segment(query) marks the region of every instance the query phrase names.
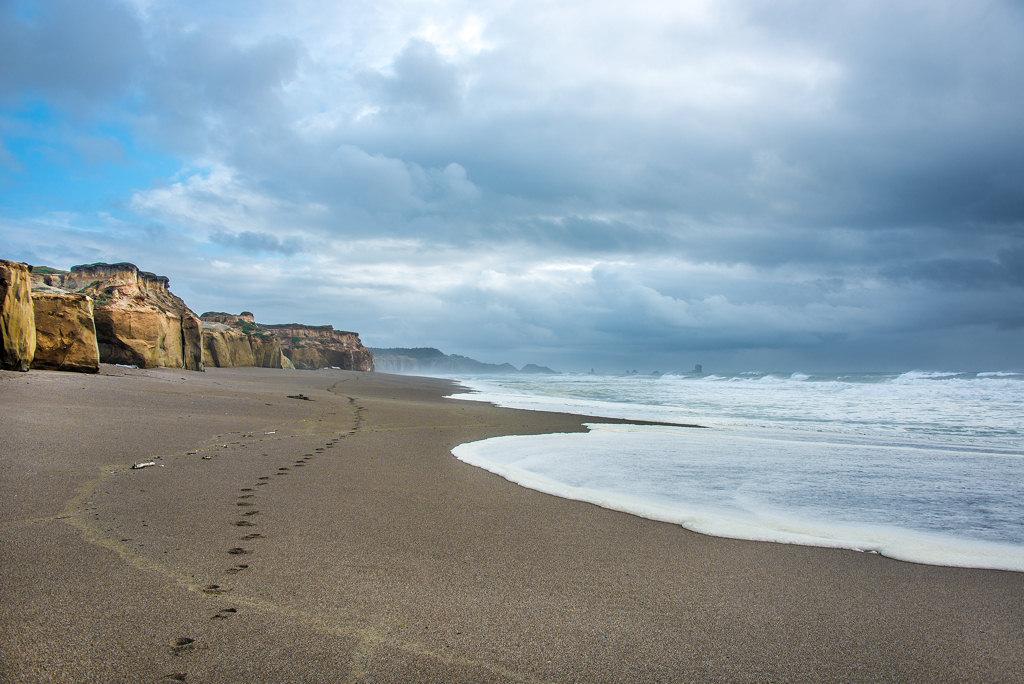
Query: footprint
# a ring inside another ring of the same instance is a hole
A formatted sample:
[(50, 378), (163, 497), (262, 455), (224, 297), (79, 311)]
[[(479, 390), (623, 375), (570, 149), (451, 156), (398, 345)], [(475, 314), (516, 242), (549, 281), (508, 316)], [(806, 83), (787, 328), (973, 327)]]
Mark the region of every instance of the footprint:
[(227, 619), (233, 614), (237, 613), (237, 608), (226, 608), (221, 610), (221, 611), (214, 615), (212, 619)]
[(236, 504), (237, 506), (246, 507), (254, 506), (255, 505), (253, 502), (243, 501), (241, 502), (237, 502)]
[(241, 520), (234, 523), (232, 523), (236, 526), (243, 527), (253, 526), (257, 524), (246, 520)]
[(172, 682), (187, 682), (187, 674), (182, 672), (174, 673), (168, 674), (161, 678), (161, 681)]
[(267, 476), (263, 476), (256, 478), (261, 481), (265, 481), (271, 479)]
[(230, 549), (229, 548), (228, 553), (232, 555), (240, 555), (247, 554), (250, 552), (246, 549), (241, 547), (234, 547)]
[(227, 573), (232, 574), (236, 574), (250, 567), (246, 564), (238, 564), (226, 570)]
[(302, 463), (300, 462), (295, 464), (295, 467), (304, 467), (305, 465), (305, 463)]
[(210, 584), (203, 588), (202, 591), (209, 594), (221, 594), (230, 590), (224, 589), (221, 585), (215, 584)]
[(171, 641), (171, 652), (175, 655), (180, 655), (183, 653), (192, 649), (195, 642), (195, 639), (187, 637), (180, 637)]
[(255, 494), (243, 494), (245, 495), (240, 495), (236, 498), (241, 499), (249, 499), (254, 498)]
[(264, 486), (268, 484), (267, 482), (260, 482), (256, 484), (258, 485), (256, 486)]
[(241, 538), (243, 540), (250, 540), (259, 539), (263, 538), (263, 535), (258, 533), (252, 533), (247, 535), (246, 535)]
[(290, 469), (287, 467), (280, 467), (279, 466), (278, 471), (287, 471)]
[(251, 488), (242, 488), (238, 491), (245, 492), (250, 492), (255, 491)]
[(257, 515), (261, 512), (258, 510), (254, 510), (252, 511), (248, 511), (243, 513), (244, 516), (248, 516)]

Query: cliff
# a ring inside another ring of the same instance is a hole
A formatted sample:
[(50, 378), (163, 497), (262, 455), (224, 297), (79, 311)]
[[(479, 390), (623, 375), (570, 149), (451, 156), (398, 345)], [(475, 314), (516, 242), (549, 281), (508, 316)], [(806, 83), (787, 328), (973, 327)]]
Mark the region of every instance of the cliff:
[(255, 324), (253, 313), (246, 312), (236, 315), (219, 312), (208, 312), (201, 315), (203, 327), (203, 360), (206, 365), (216, 367), (227, 367), (250, 366), (274, 368), (293, 368), (291, 361), (284, 354), (280, 340)]
[(67, 271), (0, 260), (0, 367), (23, 370), (31, 367), (96, 372), (100, 362), (136, 365), (140, 367), (169, 367), (202, 370), (204, 365), (318, 369), (328, 367), (365, 371), (373, 371), (373, 354), (362, 344), (357, 333), (301, 324), (259, 325), (252, 313), (207, 312), (201, 320), (169, 287), (169, 278), (144, 271), (130, 263), (76, 265)]
[(374, 371), (374, 357), (371, 351), (363, 345), (357, 333), (347, 331), (335, 330), (332, 325), (314, 326), (292, 323), (276, 325), (261, 325), (260, 328), (275, 336), (296, 368), (311, 369), (330, 367), (337, 367), (345, 370)]
[(93, 300), (85, 294), (65, 292), (45, 287), (32, 292), (37, 342), (36, 352), (32, 364), (33, 368), (96, 373), (99, 369), (100, 358), (95, 325)]
[(472, 358), (455, 354), (447, 354), (435, 348), (375, 348), (371, 350), (374, 355), (376, 370), (386, 372), (412, 374), (417, 373), (457, 373), (480, 374), (537, 373), (557, 373), (547, 367), (528, 364), (520, 370), (508, 363), (497, 364), (482, 362)]
[(34, 357), (37, 343), (34, 317), (31, 294), (31, 266), (22, 263), (0, 260), (0, 368), (9, 370), (28, 371)]
[(126, 263), (109, 264), (97, 263), (72, 267), (69, 272), (43, 268), (34, 278), (36, 287), (41, 290), (45, 286), (92, 297), (94, 301), (95, 327), (100, 357), (103, 362), (136, 365), (142, 367), (169, 367), (202, 370), (202, 335), (200, 319), (177, 296), (170, 292), (168, 278), (139, 270), (134, 264)]

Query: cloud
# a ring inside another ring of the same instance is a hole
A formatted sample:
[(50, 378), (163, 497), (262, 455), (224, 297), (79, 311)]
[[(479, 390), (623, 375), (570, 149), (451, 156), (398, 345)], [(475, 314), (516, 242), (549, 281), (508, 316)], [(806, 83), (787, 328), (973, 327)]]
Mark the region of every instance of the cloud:
[(283, 239), (270, 233), (253, 231), (244, 231), (237, 233), (231, 233), (219, 231), (211, 234), (211, 240), (216, 243), (239, 249), (246, 252), (265, 252), (289, 255), (302, 251), (302, 241), (296, 238), (287, 238)]
[(217, 3), (2, 4), (0, 158), (7, 175), (37, 166), (10, 118), (36, 99), (58, 112), (53, 123), (37, 123), (54, 159), (135, 160), (143, 141), (180, 165), (172, 177), (140, 177), (134, 191), (111, 199), (102, 215), (54, 195), (52, 214), (24, 217), (0, 202), (0, 232), (11, 250), (36, 258), (87, 261), (106, 254), (167, 271), (201, 309), (262, 307), (268, 320), (297, 316), (357, 329), (381, 344), (428, 344), (519, 362), (559, 358), (564, 366), (654, 358), (660, 367), (696, 353), (727, 363), (813, 358), (821, 366), (878, 365), (896, 357), (972, 357), (979, 364), (1019, 362), (1024, 288), (1024, 70), (1024, 14), (1014, 2), (821, 5), (794, 1), (765, 7), (744, 3), (485, 2), (329, 3), (301, 0), (290, 8), (258, 3), (244, 13)]
[(6, 2), (0, 4), (0, 100), (17, 100), (35, 96), (45, 97), (65, 105), (91, 107), (110, 106), (110, 98), (118, 98), (146, 68), (149, 58), (140, 20), (130, 7), (112, 0), (84, 3), (73, 0), (56, 0), (42, 3), (24, 3)]
[(410, 40), (392, 62), (389, 72), (369, 72), (362, 75), (364, 83), (379, 99), (382, 104), (399, 107), (406, 105), (429, 109), (447, 109), (457, 106), (460, 100), (462, 87), (457, 68), (440, 54), (434, 45), (424, 40), (415, 38)]

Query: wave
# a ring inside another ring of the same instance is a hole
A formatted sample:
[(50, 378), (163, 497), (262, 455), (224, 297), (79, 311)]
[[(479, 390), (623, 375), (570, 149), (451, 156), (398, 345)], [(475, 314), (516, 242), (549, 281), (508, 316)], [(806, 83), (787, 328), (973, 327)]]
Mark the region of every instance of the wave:
[[(877, 553), (899, 560), (928, 564), (1024, 571), (1024, 531), (1021, 527), (1022, 508), (1010, 479), (1020, 476), (1019, 459), (984, 454), (917, 454), (898, 448), (891, 453), (863, 452), (860, 447), (830, 448), (826, 453), (811, 444), (787, 444), (765, 439), (736, 439), (713, 432), (640, 426), (592, 425), (590, 433), (498, 437), (460, 445), (452, 451), (456, 458), (531, 489), (685, 527), (712, 536), (847, 549)], [(963, 504), (967, 495), (988, 500), (987, 513)], [(917, 489), (926, 482), (932, 498), (907, 497), (905, 492)], [(850, 476), (850, 460), (858, 464), (854, 478)], [(936, 471), (926, 467), (937, 460), (942, 464)], [(947, 473), (948, 487), (936, 474)]]
[(703, 375), (691, 373), (673, 372), (663, 374), (656, 379), (665, 382), (685, 382), (689, 383), (712, 382), (746, 382), (769, 383), (797, 382), (867, 384), (891, 383), (898, 384), (933, 383), (947, 381), (996, 380), (1024, 380), (1024, 372), (1010, 371), (987, 371), (983, 372), (910, 370), (898, 373), (808, 373), (800, 371), (789, 372), (745, 371), (734, 374), (723, 374), (719, 373)]

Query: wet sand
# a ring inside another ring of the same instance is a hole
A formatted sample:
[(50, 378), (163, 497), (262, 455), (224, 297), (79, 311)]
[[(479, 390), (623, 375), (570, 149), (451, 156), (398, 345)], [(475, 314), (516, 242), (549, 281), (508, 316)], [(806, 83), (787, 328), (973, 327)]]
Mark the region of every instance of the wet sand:
[[(100, 375), (0, 372), (0, 679), (7, 681), (581, 681), (954, 679), (1024, 681), (1024, 574), (915, 565), (861, 553), (713, 538), (673, 526), (531, 491), (453, 459), (449, 450), (458, 443), (499, 435), (581, 430), (582, 417), (494, 408), (485, 404), (441, 399), (452, 387), (445, 381), (348, 372), (215, 369), (202, 373), (167, 370), (129, 370), (105, 366)], [(131, 471), (132, 463), (152, 460), (158, 465)]]

